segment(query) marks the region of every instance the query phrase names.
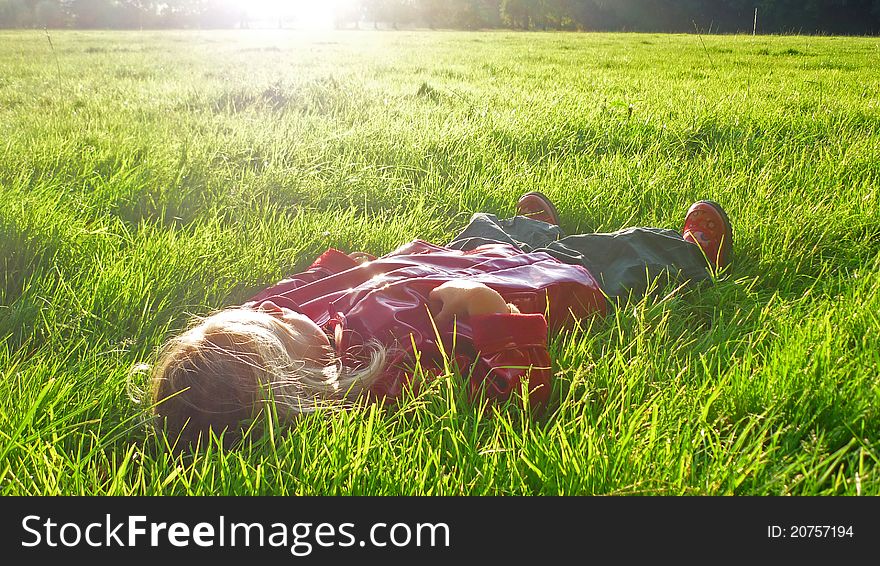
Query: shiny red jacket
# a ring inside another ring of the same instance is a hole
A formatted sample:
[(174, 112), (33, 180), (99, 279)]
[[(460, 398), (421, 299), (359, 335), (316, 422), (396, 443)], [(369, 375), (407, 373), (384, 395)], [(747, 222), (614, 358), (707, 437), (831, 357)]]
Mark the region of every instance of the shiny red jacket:
[[(530, 405), (543, 406), (550, 394), (551, 365), (546, 346), (548, 329), (559, 330), (576, 318), (605, 313), (606, 301), (594, 278), (584, 267), (565, 264), (542, 252), (525, 253), (511, 246), (493, 243), (465, 253), (417, 240), (362, 265), (336, 249), (328, 249), (306, 271), (283, 280), (253, 297), (247, 304), (254, 306), (267, 300), (305, 314), (325, 330), (345, 364), (358, 365), (359, 345), (374, 337), (390, 350), (389, 362), (383, 374), (370, 389), (376, 396), (395, 399), (413, 375), (415, 360), (428, 372), (442, 368), (445, 360), (456, 363), (463, 376), (469, 376), (471, 395), (484, 391), (488, 399), (503, 400), (520, 388), (520, 383), (527, 375)], [(428, 299), (429, 292), (446, 281), (464, 279), (480, 282), (499, 292), (506, 301), (516, 306), (521, 314), (490, 314), (451, 322), (435, 329)]]

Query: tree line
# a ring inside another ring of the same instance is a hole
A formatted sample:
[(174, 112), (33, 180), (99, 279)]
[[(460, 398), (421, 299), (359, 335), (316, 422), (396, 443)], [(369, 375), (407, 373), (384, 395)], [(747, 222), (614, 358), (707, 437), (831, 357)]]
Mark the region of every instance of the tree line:
[[(507, 28), (532, 30), (694, 32), (707, 33), (720, 32), (874, 34), (880, 32), (880, 0), (343, 0), (335, 4), (335, 25), (340, 28), (395, 28), (414, 27), (468, 29)], [(19, 27), (149, 29), (174, 28), (246, 28), (256, 23), (245, 2), (230, 0), (0, 0), (0, 28)], [(261, 13), (280, 27), (295, 25), (298, 7), (303, 0), (291, 0), (273, 13)]]

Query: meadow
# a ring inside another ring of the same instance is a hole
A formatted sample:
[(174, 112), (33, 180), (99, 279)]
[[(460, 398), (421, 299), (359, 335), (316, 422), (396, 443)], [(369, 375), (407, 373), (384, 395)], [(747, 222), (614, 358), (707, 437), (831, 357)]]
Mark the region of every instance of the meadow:
[[(880, 40), (873, 38), (475, 32), (276, 31), (85, 32), (0, 30), (0, 494), (101, 494), (421, 494), (879, 495), (880, 482)], [(254, 291), (306, 266), (327, 247), (382, 254), (416, 237), (443, 244), (478, 211), (512, 216), (518, 195), (538, 188), (557, 202), (565, 232), (610, 231), (637, 224), (679, 229), (687, 207), (698, 198), (718, 200), (733, 218), (735, 269), (689, 293), (671, 290), (552, 338), (555, 382), (550, 408), (532, 416), (513, 403), (484, 412), (470, 405), (454, 371), (396, 407), (371, 406), (305, 417), (295, 428), (276, 426), (232, 451), (215, 446), (179, 455), (149, 425), (141, 390), (158, 346), (197, 316), (246, 300)]]

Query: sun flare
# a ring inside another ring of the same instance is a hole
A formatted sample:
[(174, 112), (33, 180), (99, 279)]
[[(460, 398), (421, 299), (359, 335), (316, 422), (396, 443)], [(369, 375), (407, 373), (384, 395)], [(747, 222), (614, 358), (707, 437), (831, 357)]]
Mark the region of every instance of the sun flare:
[(280, 23), (285, 27), (290, 27), (300, 29), (317, 30), (332, 29), (340, 11), (346, 8), (347, 0), (230, 0), (234, 5), (243, 12), (255, 27), (264, 26), (276, 27)]

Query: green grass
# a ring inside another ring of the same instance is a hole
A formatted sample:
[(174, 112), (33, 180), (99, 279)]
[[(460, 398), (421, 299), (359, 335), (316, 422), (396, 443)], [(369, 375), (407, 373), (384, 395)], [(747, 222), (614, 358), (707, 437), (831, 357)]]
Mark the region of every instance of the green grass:
[[(880, 76), (878, 39), (826, 37), (711, 37), (607, 34), (471, 33), (52, 32), (52, 50), (43, 31), (0, 33), (0, 494), (880, 494)], [(468, 404), (454, 374), (397, 408), (372, 407), (304, 418), (295, 429), (279, 427), (234, 452), (214, 448), (178, 457), (143, 422), (143, 407), (130, 400), (129, 374), (194, 315), (242, 302), (255, 290), (305, 266), (328, 246), (381, 254), (412, 238), (447, 242), (476, 210), (510, 216), (519, 193), (540, 188), (558, 203), (565, 231), (613, 230), (635, 224), (678, 228), (688, 204), (703, 197), (721, 201), (733, 219), (737, 250), (736, 270), (711, 286), (642, 303), (553, 339), (556, 383), (550, 412), (533, 419), (514, 406), (484, 413)]]

